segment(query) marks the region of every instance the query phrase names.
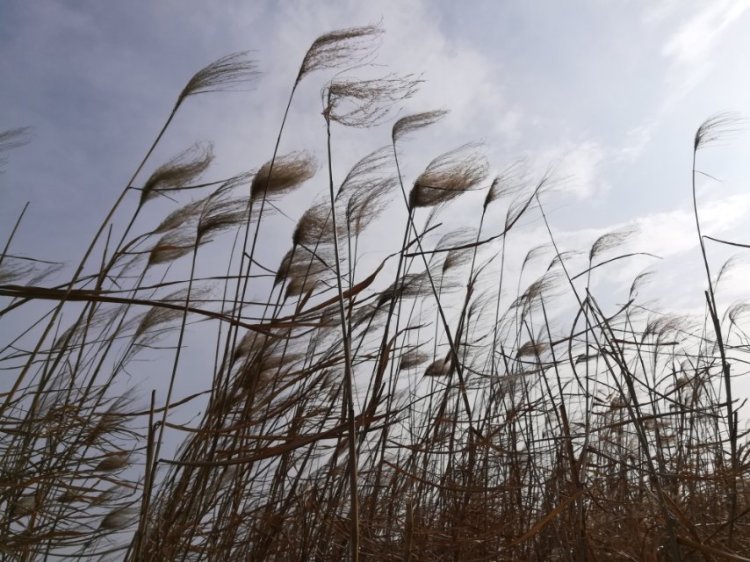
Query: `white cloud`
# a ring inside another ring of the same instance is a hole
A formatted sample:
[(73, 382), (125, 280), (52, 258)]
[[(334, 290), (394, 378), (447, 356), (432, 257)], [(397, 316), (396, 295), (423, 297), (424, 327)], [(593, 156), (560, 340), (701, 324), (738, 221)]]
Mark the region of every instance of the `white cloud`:
[(627, 131), (624, 143), (618, 150), (616, 155), (616, 159), (628, 163), (632, 163), (636, 161), (642, 152), (652, 139), (653, 133), (656, 126), (656, 122), (651, 122), (632, 128)]
[(712, 73), (726, 65), (725, 59), (732, 56), (732, 52), (725, 52), (720, 56), (723, 37), (732, 26), (738, 22), (750, 7), (750, 0), (716, 0), (711, 2), (693, 1), (686, 0), (678, 2), (663, 0), (658, 9), (647, 11), (645, 22), (659, 27), (662, 34), (666, 37), (661, 46), (661, 54), (667, 65), (665, 69), (664, 96), (661, 113), (671, 110), (691, 92), (706, 82)]
[[(691, 208), (646, 215), (636, 220), (639, 230), (638, 238), (633, 242), (633, 247), (665, 257), (675, 255), (696, 249), (698, 244), (694, 214)], [(750, 211), (750, 194), (741, 194), (699, 204), (699, 213), (703, 234), (720, 237), (736, 228)]]
[(678, 63), (687, 65), (702, 62), (710, 53), (718, 37), (750, 7), (750, 0), (719, 0), (707, 4), (677, 29), (665, 44), (662, 50), (662, 54)]
[(674, 11), (676, 9), (684, 5), (684, 0), (652, 0), (646, 3), (645, 9), (643, 17), (643, 21), (648, 24), (656, 24), (668, 18)]
[(548, 167), (551, 161), (553, 178), (565, 192), (573, 195), (579, 199), (586, 199), (607, 189), (608, 185), (601, 172), (602, 165), (606, 158), (608, 152), (602, 144), (593, 139), (588, 139), (575, 144), (568, 143), (544, 152), (536, 159), (537, 167), (543, 166)]

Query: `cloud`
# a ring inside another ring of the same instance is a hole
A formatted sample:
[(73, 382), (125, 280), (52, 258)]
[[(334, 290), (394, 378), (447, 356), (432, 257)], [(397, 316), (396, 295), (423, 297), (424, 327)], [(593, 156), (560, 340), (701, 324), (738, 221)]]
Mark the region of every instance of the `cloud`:
[(750, 0), (716, 0), (712, 2), (662, 1), (659, 9), (646, 11), (645, 24), (658, 25), (666, 39), (662, 43), (660, 52), (666, 64), (665, 73), (665, 98), (662, 104), (662, 113), (672, 108), (696, 88), (705, 83), (716, 69), (726, 65), (726, 58), (732, 56), (731, 52), (725, 52), (723, 56), (718, 56), (723, 37), (729, 29), (741, 19), (750, 6)]
[[(694, 250), (698, 244), (694, 214), (692, 209), (680, 209), (666, 212), (652, 214), (641, 217), (635, 221), (639, 228), (639, 235), (632, 245), (640, 250), (652, 252), (663, 257), (667, 257)], [(750, 194), (740, 194), (699, 204), (699, 213), (702, 229), (704, 234), (720, 237), (738, 227), (750, 211)]]
[(651, 0), (646, 2), (643, 17), (644, 23), (651, 24), (657, 24), (663, 21), (673, 14), (676, 9), (684, 5), (684, 0)]
[(639, 126), (634, 127), (627, 131), (624, 142), (617, 151), (615, 158), (620, 161), (627, 163), (632, 163), (636, 161), (642, 152), (651, 140), (656, 126), (655, 122), (652, 121)]
[(588, 139), (575, 144), (567, 143), (542, 153), (535, 161), (541, 164), (548, 165), (552, 162), (552, 170), (554, 178), (565, 192), (571, 194), (579, 199), (586, 199), (606, 189), (608, 185), (602, 174), (602, 165), (607, 157), (608, 151), (600, 142), (594, 139)]
[(750, 0), (719, 0), (708, 4), (680, 26), (672, 35), (662, 48), (662, 54), (679, 64), (689, 65), (701, 62), (710, 54), (719, 36), (733, 23), (739, 19), (750, 6)]

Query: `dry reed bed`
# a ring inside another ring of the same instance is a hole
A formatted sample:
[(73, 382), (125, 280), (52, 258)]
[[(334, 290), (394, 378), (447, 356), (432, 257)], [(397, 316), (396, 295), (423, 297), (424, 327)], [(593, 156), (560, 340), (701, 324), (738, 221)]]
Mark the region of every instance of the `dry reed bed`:
[[(279, 154), (286, 112), (270, 159), (255, 171), (220, 181), (202, 180), (213, 158), (210, 148), (198, 144), (159, 167), (143, 182), (141, 171), (182, 106), (193, 96), (256, 81), (255, 65), (243, 53), (226, 57), (199, 71), (185, 86), (159, 135), (117, 199), (69, 282), (55, 285), (44, 263), (13, 255), (9, 236), (0, 264), (3, 321), (18, 322), (17, 338), (3, 345), (0, 363), (11, 383), (1, 397), (0, 550), (6, 560), (89, 559), (168, 560), (741, 560), (750, 547), (746, 441), (738, 432), (738, 399), (731, 394), (733, 378), (742, 374), (748, 337), (742, 329), (743, 304), (720, 312), (707, 257), (706, 315), (698, 321), (657, 315), (638, 304), (639, 274), (622, 305), (605, 312), (589, 289), (593, 277), (633, 255), (620, 249), (628, 233), (618, 232), (599, 237), (586, 256), (560, 249), (543, 207), (551, 178), (528, 179), (516, 165), (495, 176), (476, 146), (466, 145), (436, 157), (417, 178), (403, 178), (399, 159), (409, 158), (403, 140), (442, 119), (442, 110), (393, 119), (391, 145), (363, 157), (340, 183), (331, 171), (338, 126), (365, 128), (391, 118), (391, 108), (414, 92), (419, 82), (409, 75), (362, 80), (337, 75), (324, 84), (322, 132), (329, 142), (322, 173), (309, 153)], [(288, 112), (300, 82), (321, 71), (351, 67), (371, 59), (380, 29), (368, 26), (332, 32), (317, 39), (306, 53), (289, 97)], [(299, 218), (288, 251), (275, 270), (261, 264), (262, 230), (280, 200), (314, 177), (328, 185), (324, 195)], [(385, 209), (405, 208), (404, 231), (381, 263), (360, 254), (369, 227)], [(156, 355), (166, 384), (164, 399), (120, 392), (133, 362)], [(515, 233), (528, 217), (543, 222), (550, 243), (529, 251), (519, 272), (506, 264)], [(183, 348), (192, 331), (199, 329), (216, 343), (213, 373), (195, 373)], [(457, 197), (480, 190), (484, 198), (473, 223), (449, 232), (440, 221)], [(142, 208), (164, 196), (183, 201), (151, 231), (134, 232)], [(695, 154), (734, 125), (728, 116), (708, 120), (696, 134)], [(223, 275), (203, 276), (201, 266), (210, 243), (228, 259)], [(181, 372), (203, 382), (203, 391), (185, 396), (175, 386)], [(500, 231), (484, 224), (487, 213), (506, 217)], [(24, 131), (9, 131), (0, 141), (11, 148)], [(179, 413), (199, 409), (202, 417), (183, 424)], [(180, 439), (177, 453), (164, 454), (166, 441)], [(696, 207), (698, 238), (706, 258)]]

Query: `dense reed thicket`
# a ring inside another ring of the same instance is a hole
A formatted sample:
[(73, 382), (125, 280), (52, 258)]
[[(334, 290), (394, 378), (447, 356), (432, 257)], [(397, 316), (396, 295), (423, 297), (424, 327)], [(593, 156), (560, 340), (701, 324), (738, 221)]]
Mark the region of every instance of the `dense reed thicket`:
[[(290, 93), (287, 114), (301, 82), (325, 78), (320, 134), (327, 141), (327, 160), (320, 164), (307, 152), (279, 153), (288, 114), (280, 122), (276, 144), (257, 163), (257, 170), (219, 181), (210, 179), (212, 150), (197, 144), (143, 176), (155, 148), (191, 97), (257, 81), (256, 65), (243, 54), (229, 55), (198, 72), (182, 90), (160, 133), (124, 187), (69, 280), (13, 250), (12, 232), (0, 258), (0, 314), (17, 335), (0, 350), (4, 383), (0, 416), (0, 551), (4, 560), (104, 559), (149, 560), (487, 561), (508, 560), (739, 560), (750, 550), (750, 495), (746, 437), (738, 432), (741, 400), (732, 393), (734, 379), (743, 374), (748, 342), (742, 320), (747, 304), (721, 309), (703, 235), (696, 203), (696, 241), (704, 253), (707, 284), (704, 319), (659, 315), (638, 302), (638, 290), (647, 274), (635, 276), (629, 294), (596, 298), (591, 280), (634, 257), (622, 247), (628, 232), (606, 233), (584, 252), (561, 248), (545, 211), (545, 195), (555, 178), (533, 177), (516, 165), (487, 162), (479, 147), (465, 144), (435, 157), (416, 178), (401, 175), (412, 141), (443, 117), (444, 110), (399, 116), (391, 110), (418, 88), (413, 75), (360, 79), (336, 72), (370, 62), (380, 29), (366, 26), (324, 34), (307, 50)], [(339, 130), (393, 123), (387, 146), (363, 156), (343, 180), (333, 175)], [(307, 182), (322, 186), (321, 196), (298, 218), (283, 258), (262, 251), (287, 197)], [(545, 226), (549, 243), (529, 250), (514, 246), (514, 235), (531, 219)], [(471, 192), (484, 198), (458, 231), (447, 226), (451, 206)], [(695, 155), (734, 124), (726, 115), (706, 121), (695, 136)], [(145, 361), (157, 366), (160, 394), (141, 386), (127, 392), (131, 372)], [(197, 334), (213, 348), (212, 371), (199, 373), (186, 342)], [(159, 223), (139, 232), (143, 211), (158, 198), (174, 207)], [(385, 212), (394, 236), (380, 238), (378, 258), (361, 250)], [(17, 144), (22, 130), (0, 136), (7, 147)], [(179, 383), (185, 376), (201, 389), (186, 394)], [(519, 270), (505, 258), (527, 252)], [(208, 259), (225, 261), (221, 271), (201, 265)]]

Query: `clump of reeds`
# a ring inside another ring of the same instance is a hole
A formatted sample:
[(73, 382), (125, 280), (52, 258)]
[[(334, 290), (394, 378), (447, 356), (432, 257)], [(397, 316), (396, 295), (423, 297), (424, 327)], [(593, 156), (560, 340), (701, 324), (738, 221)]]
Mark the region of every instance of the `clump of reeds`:
[[(270, 156), (253, 171), (214, 181), (210, 147), (196, 144), (137, 183), (164, 131), (190, 96), (227, 89), (256, 79), (255, 65), (242, 54), (225, 57), (199, 71), (182, 89), (166, 124), (123, 190), (69, 281), (52, 281), (53, 265), (11, 252), (12, 232), (0, 258), (0, 315), (17, 333), (0, 351), (7, 383), (0, 398), (0, 551), (3, 559), (252, 560), (740, 560), (750, 549), (750, 492), (746, 435), (739, 432), (741, 407), (732, 390), (746, 360), (745, 303), (721, 309), (696, 203), (696, 223), (707, 276), (705, 319), (661, 316), (638, 305), (638, 290), (649, 273), (637, 275), (621, 307), (604, 310), (595, 292), (597, 276), (636, 254), (625, 249), (629, 231), (604, 234), (586, 251), (561, 248), (543, 204), (551, 177), (530, 178), (519, 164), (500, 163), (496, 175), (476, 144), (437, 155), (416, 178), (403, 177), (400, 162), (412, 155), (404, 140), (439, 122), (445, 110), (393, 117), (394, 105), (415, 93), (415, 77), (325, 78), (321, 132), (327, 142), (325, 193), (297, 218), (285, 256), (266, 256), (261, 222), (317, 174), (317, 164), (306, 152), (278, 153), (298, 84), (321, 71), (350, 69), (374, 57), (379, 27), (359, 27), (323, 34), (303, 56)], [(364, 153), (348, 174), (336, 175), (337, 126), (367, 128), (393, 118), (388, 148)], [(483, 191), (475, 216), (450, 231), (439, 220), (460, 197)], [(135, 233), (141, 206), (164, 194), (176, 205), (153, 227)], [(696, 155), (735, 125), (724, 114), (701, 125), (693, 143)], [(542, 221), (550, 238), (543, 246), (519, 249), (513, 244), (527, 217)], [(377, 259), (361, 249), (383, 214), (404, 233), (397, 239), (380, 239)], [(212, 367), (202, 372), (184, 344), (197, 333), (215, 343)], [(147, 360), (158, 367), (160, 383), (129, 390), (133, 375)], [(200, 276), (210, 247), (212, 260), (226, 256), (224, 274)], [(18, 130), (0, 134), (0, 149), (14, 146), (21, 137)], [(186, 377), (200, 390), (182, 392)], [(526, 253), (519, 268), (510, 258)], [(134, 194), (134, 212), (123, 210)]]

